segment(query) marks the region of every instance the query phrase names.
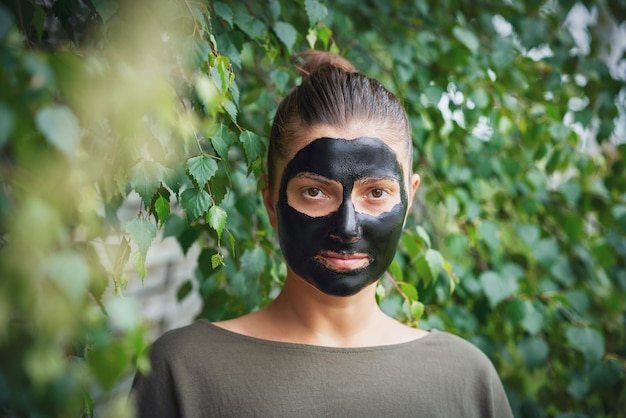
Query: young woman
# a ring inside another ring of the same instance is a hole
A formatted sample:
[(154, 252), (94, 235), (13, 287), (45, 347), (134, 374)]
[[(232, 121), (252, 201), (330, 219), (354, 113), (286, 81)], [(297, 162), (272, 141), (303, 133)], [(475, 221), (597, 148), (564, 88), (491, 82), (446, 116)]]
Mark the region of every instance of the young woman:
[(271, 305), (240, 318), (214, 323), (202, 320), (161, 336), (151, 349), (152, 374), (135, 378), (134, 391), (140, 417), (314, 417), (343, 416), (366, 417), (508, 417), (513, 416), (499, 378), (487, 357), (471, 344), (448, 333), (410, 328), (381, 312), (375, 301), (375, 285), (393, 259), (412, 199), (421, 179), (411, 171), (412, 144), (407, 116), (399, 100), (375, 80), (358, 73), (349, 62), (332, 54), (311, 51), (301, 68), (305, 78), (279, 105), (271, 131), (268, 158), (268, 187), (262, 193), (272, 226), (277, 229), (281, 249), (288, 267), (285, 286)]

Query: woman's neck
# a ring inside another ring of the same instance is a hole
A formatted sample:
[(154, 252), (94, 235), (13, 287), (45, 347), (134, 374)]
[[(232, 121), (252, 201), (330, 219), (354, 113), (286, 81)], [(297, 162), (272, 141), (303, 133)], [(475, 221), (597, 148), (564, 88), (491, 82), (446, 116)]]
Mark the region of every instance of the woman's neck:
[(298, 277), (289, 275), (280, 294), (272, 304), (267, 307), (265, 314), (277, 324), (281, 324), (280, 328), (296, 341), (317, 345), (345, 347), (367, 346), (380, 344), (380, 332), (386, 323), (391, 319), (381, 312), (375, 300), (375, 290), (376, 284), (372, 284), (355, 295), (344, 297), (331, 296), (323, 293)]
[(234, 332), (266, 340), (332, 347), (367, 347), (403, 343), (423, 337), (427, 332), (406, 326), (382, 312), (375, 301), (375, 292), (376, 284), (372, 284), (354, 296), (340, 297), (326, 295), (295, 275), (289, 275), (280, 294), (271, 304), (260, 310), (241, 317), (216, 323), (216, 325)]

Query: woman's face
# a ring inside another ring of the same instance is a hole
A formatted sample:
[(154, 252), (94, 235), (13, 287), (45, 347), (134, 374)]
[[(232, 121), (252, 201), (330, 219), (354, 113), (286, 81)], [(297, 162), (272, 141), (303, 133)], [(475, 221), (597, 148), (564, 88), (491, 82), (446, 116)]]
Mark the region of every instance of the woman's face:
[(278, 167), (280, 181), (274, 186), (275, 190), (263, 192), (272, 224), (277, 227), (282, 251), (290, 270), (298, 276), (324, 293), (335, 296), (347, 296), (355, 294), (378, 280), (388, 267), (394, 256), (412, 196), (419, 183), (419, 177), (406, 175), (411, 166), (406, 151), (394, 143), (385, 139), (381, 132), (360, 126), (341, 130), (321, 127), (313, 130), (295, 149), (289, 159)]

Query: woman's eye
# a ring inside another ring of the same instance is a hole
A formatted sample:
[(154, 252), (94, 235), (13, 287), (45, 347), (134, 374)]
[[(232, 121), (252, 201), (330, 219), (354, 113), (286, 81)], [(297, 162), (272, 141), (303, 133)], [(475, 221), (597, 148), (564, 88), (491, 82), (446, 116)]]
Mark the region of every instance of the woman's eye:
[(304, 190), (304, 194), (308, 197), (314, 198), (318, 198), (324, 195), (323, 194), (323, 193), (319, 188), (311, 187)]
[(386, 196), (387, 194), (388, 193), (384, 190), (382, 189), (374, 189), (369, 192), (369, 196), (372, 198), (376, 199), (380, 199)]

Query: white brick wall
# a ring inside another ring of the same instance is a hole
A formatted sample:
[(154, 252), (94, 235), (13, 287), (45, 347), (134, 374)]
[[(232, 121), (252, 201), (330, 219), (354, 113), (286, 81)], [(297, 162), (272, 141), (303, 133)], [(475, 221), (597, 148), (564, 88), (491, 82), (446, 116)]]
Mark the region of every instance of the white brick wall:
[(201, 308), (201, 301), (197, 292), (192, 292), (179, 303), (177, 299), (177, 292), (181, 284), (190, 279), (195, 286), (194, 272), (199, 251), (195, 245), (184, 255), (177, 240), (172, 237), (163, 238), (159, 235), (152, 244), (146, 258), (146, 273), (143, 284), (136, 274), (129, 274), (130, 280), (124, 295), (136, 298), (139, 304), (142, 317), (151, 324), (151, 338), (154, 339), (167, 330), (182, 326), (191, 323)]
[[(163, 238), (160, 230), (148, 251), (146, 258), (146, 273), (143, 284), (137, 273), (134, 272), (131, 261), (126, 265), (126, 272), (129, 277), (129, 283), (123, 292), (125, 296), (134, 298), (138, 301), (142, 318), (149, 322), (151, 330), (150, 337), (154, 339), (166, 331), (178, 327), (191, 323), (202, 307), (202, 302), (197, 292), (192, 291), (180, 304), (177, 300), (177, 291), (181, 284), (190, 279), (196, 288), (194, 276), (199, 250), (194, 244), (185, 255), (176, 239), (172, 237)], [(137, 216), (141, 203), (139, 196), (133, 192), (118, 211), (118, 217), (123, 225)], [(112, 237), (112, 242), (119, 242), (119, 237)]]

